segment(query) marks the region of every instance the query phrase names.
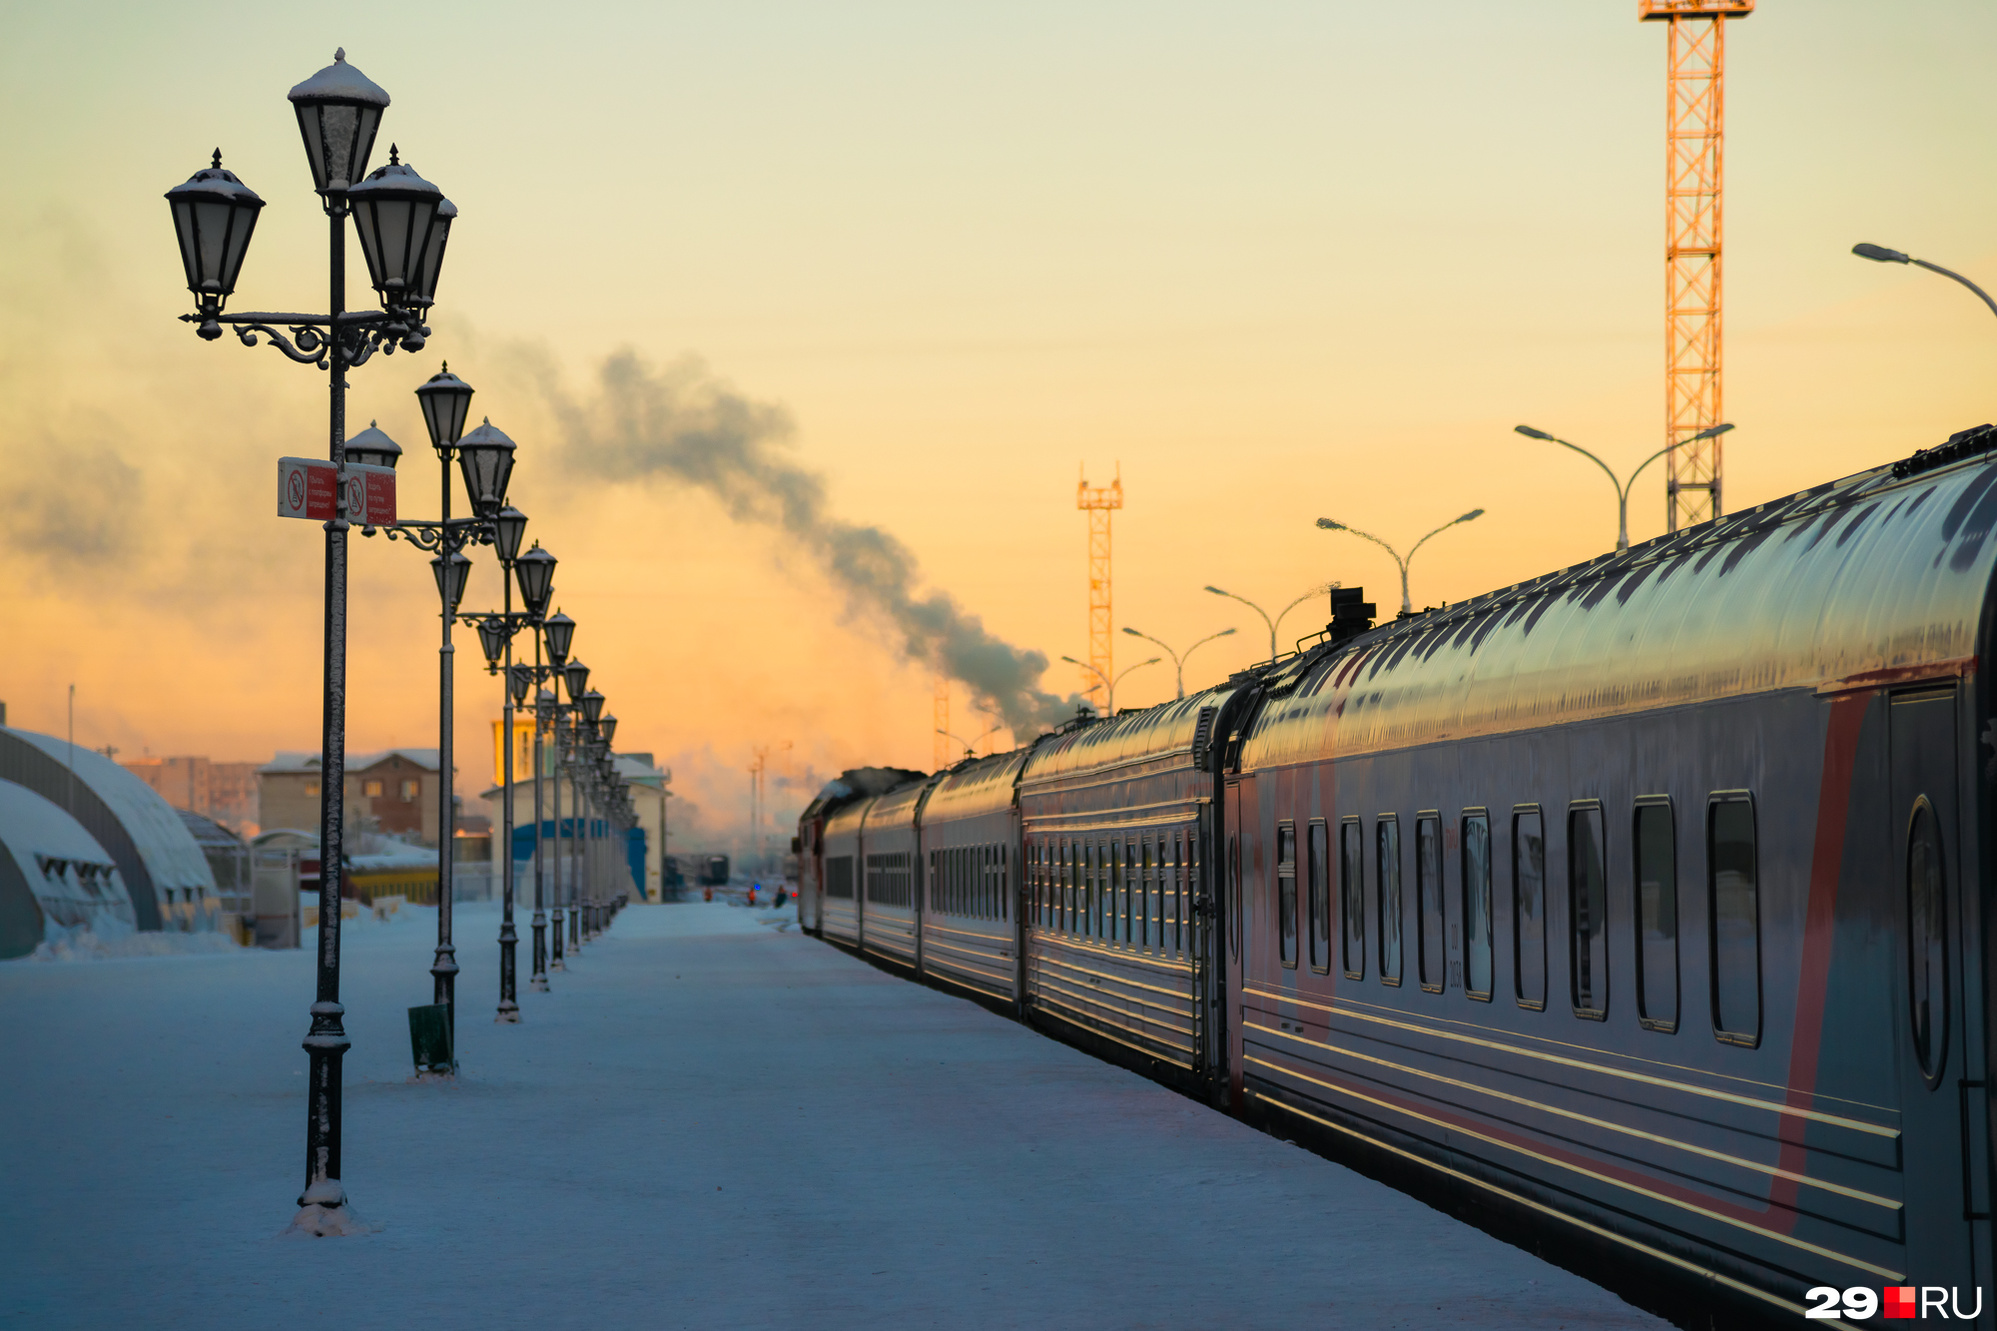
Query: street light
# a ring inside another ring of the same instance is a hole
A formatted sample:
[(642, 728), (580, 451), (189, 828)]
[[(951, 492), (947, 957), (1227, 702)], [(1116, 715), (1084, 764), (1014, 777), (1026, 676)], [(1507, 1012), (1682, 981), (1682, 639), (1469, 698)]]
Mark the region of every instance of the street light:
[(1183, 680), (1183, 662), (1200, 646), (1217, 638), (1234, 634), (1237, 630), (1231, 627), (1210, 634), (1196, 641), (1182, 653), (1175, 652), (1168, 643), (1126, 625), (1123, 630), (1126, 634), (1150, 641), (1164, 649), (1173, 659), (1177, 676), (1176, 689), (1176, 698), (1182, 700), (1185, 696)]
[(1272, 618), (1257, 604), (1246, 598), (1209, 584), (1203, 589), (1209, 593), (1235, 600), (1249, 607), (1264, 619), (1270, 633), (1270, 660), (1274, 661), (1278, 654), (1278, 630), (1281, 622), (1289, 613), (1307, 601), (1330, 591), (1337, 583), (1325, 583), (1310, 588), (1295, 598)]
[[(500, 846), (503, 909), (500, 933), (500, 998), (495, 1021), (516, 1024), (520, 1018), (517, 997), (517, 933), (514, 922), (515, 878), (513, 844), (515, 785), (514, 760), (514, 714), (539, 677), (538, 653), (536, 666), (515, 665), (510, 657), (513, 637), (522, 630), (536, 631), (551, 591), (555, 559), (537, 545), (524, 556), (519, 552), (528, 519), (511, 506), (500, 509), (492, 520), (493, 542), (501, 564), (503, 603), (500, 613), (464, 616), (478, 630), (489, 673), (503, 673)], [(513, 581), (521, 581), (526, 610), (516, 613), (512, 608)], [(534, 974), (539, 987), (546, 988), (538, 950)], [(537, 936), (541, 922), (537, 889)]]
[[(452, 635), (472, 562), (462, 552), (466, 545), (511, 541), (515, 550), (524, 533), (525, 517), (517, 513), (502, 526), (498, 519), (516, 445), (487, 422), (469, 435), (462, 432), (474, 390), (446, 367), (414, 390), (440, 467), (440, 516), (436, 521), (398, 520), (388, 531), (389, 540), (405, 539), (418, 549), (437, 552), (432, 562), (441, 601), (439, 683), (438, 941), (432, 967), (434, 1002), (446, 1008), (446, 1020), (455, 1052), (455, 977), (459, 972), (452, 933), (454, 912), (455, 774), (454, 747), (454, 647)], [(369, 262), (376, 270), (378, 288), (399, 300), (403, 282), (381, 266), (404, 262), (400, 245), (417, 243), (412, 231), (435, 207), (422, 190), (435, 191), (406, 168), (391, 164), (352, 191), (353, 195), (374, 186), (373, 197), (354, 206), (375, 234)], [(459, 461), (474, 515), (455, 519), (451, 515), (452, 461)]]
[(1474, 520), (1483, 515), (1485, 509), (1477, 508), (1445, 523), (1420, 538), (1404, 558), (1383, 540), (1371, 534), (1324, 517), (1317, 519), (1316, 526), (1321, 529), (1347, 532), (1379, 545), (1395, 558), (1400, 570), (1403, 599), (1401, 613), (1405, 615), (1412, 612), (1408, 586), (1408, 567), (1415, 553), (1432, 537), (1454, 526)]
[(966, 740), (949, 731), (939, 728), (934, 732), (956, 742), (964, 747), (966, 759), (973, 758), (976, 745), (986, 738), (1005, 728), (1002, 723), (991, 727), (972, 740)]
[(1619, 532), (1616, 547), (1618, 553), (1628, 550), (1627, 510), (1630, 491), (1638, 475), (1651, 463), (1682, 444), (1690, 444), (1717, 437), (1732, 430), (1733, 424), (1722, 423), (1708, 428), (1688, 437), (1679, 444), (1667, 445), (1640, 462), (1626, 482), (1618, 482), (1614, 472), (1599, 456), (1573, 443), (1526, 425), (1517, 425), (1514, 430), (1519, 434), (1542, 441), (1557, 443), (1588, 458), (1602, 468), (1617, 491), (1619, 506)]
[(1105, 716), (1114, 716), (1116, 712), (1114, 701), (1114, 692), (1117, 685), (1127, 675), (1135, 670), (1159, 663), (1162, 658), (1154, 657), (1135, 664), (1118, 673), (1113, 679), (1107, 677), (1101, 669), (1068, 656), (1063, 656), (1061, 660), (1089, 671), (1104, 685), (1106, 692)]
[(1977, 284), (1962, 275), (1924, 260), (1913, 258), (1909, 254), (1868, 243), (1861, 243), (1853, 247), (1852, 254), (1878, 262), (1891, 262), (1916, 266), (1952, 279), (1976, 294), (1997, 315), (1997, 302)]
[[(328, 456), (337, 474), (346, 471), (346, 376), (380, 351), (417, 350), (428, 335), (421, 308), (403, 303), (404, 290), (381, 284), (382, 310), (350, 313), (346, 310), (345, 243), (351, 196), (364, 172), (389, 94), (347, 63), (342, 49), (331, 64), (289, 90), (309, 165), (329, 226), (328, 308), (325, 313), (226, 313), (264, 201), (221, 165), (220, 157), (167, 194), (185, 279), (196, 309), (180, 316), (203, 340), (219, 340), (226, 324), (247, 347), (266, 337), (289, 360), (328, 371)], [(348, 534), (347, 485), (335, 485), (333, 517), (325, 523), (320, 841), (321, 874), (316, 989), (305, 1047), (309, 1060), (305, 1183), (293, 1227), (316, 1235), (354, 1232), (341, 1179), (342, 1062), (349, 1043), (341, 1021), (339, 923), (344, 874), (345, 713)], [(391, 202), (384, 185), (361, 201), (372, 209)], [(424, 240), (435, 230), (433, 213)]]

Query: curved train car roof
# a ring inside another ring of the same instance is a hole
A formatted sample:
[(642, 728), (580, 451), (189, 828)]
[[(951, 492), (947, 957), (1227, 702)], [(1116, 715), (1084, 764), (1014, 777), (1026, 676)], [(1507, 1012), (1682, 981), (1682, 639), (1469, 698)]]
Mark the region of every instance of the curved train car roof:
[(1123, 769), (1133, 776), (1183, 763), (1190, 765), (1205, 742), (1213, 714), (1205, 709), (1218, 709), (1235, 689), (1230, 684), (1138, 711), (1129, 711), (1042, 740), (1031, 752), (1024, 769), (1023, 785), (1040, 785), (1070, 778), (1085, 778)]
[(1008, 810), (1012, 807), (1016, 781), (1032, 749), (1020, 749), (964, 763), (943, 773), (923, 809), (924, 821), (966, 819)]
[(1887, 684), (1902, 678), (1972, 670), (1997, 548), (1997, 465), (1987, 457), (1934, 466), (1938, 451), (1837, 481), (1435, 612), (1386, 625), (1337, 648), (1322, 648), (1266, 674), (1269, 697), (1244, 741), (1243, 768), (1279, 765), (1327, 753), (1359, 754), (1783, 689)]
[(924, 795), (930, 788), (935, 777), (920, 777), (876, 797), (865, 807), (865, 830), (870, 835), (885, 828), (902, 827), (912, 830)]
[(924, 779), (924, 774), (907, 769), (869, 767), (847, 770), (825, 784), (800, 816), (800, 821), (808, 821), (877, 794), (884, 793), (904, 783)]

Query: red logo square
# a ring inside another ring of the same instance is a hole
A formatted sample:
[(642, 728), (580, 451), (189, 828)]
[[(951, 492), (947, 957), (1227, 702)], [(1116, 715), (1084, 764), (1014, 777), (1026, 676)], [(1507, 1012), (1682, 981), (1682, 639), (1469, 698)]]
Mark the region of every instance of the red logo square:
[(1883, 1292), (1884, 1298), (1883, 1317), (1889, 1319), (1910, 1319), (1918, 1317), (1916, 1287), (1884, 1287)]

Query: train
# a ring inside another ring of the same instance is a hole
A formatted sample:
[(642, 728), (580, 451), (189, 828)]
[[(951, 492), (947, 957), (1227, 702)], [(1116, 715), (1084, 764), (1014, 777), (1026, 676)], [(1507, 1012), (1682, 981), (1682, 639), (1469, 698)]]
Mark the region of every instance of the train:
[(1625, 1272), (1620, 1287), (1672, 1291), (1723, 1320), (1776, 1321), (1853, 1306), (1840, 1292), (1954, 1300), (1952, 1314), (1992, 1326), (1991, 958), (1997, 950), (1988, 849), (1997, 731), (1987, 673), (1997, 549), (1997, 431), (1986, 424), (1894, 462), (1468, 600), (1379, 622), (1357, 591), (1334, 592), (1329, 624), (1290, 653), (1174, 702), (1073, 722), (1020, 748), (935, 772), (856, 768), (826, 786), (799, 819), (799, 926), (891, 970), (958, 992), (1284, 1134), (1387, 1171), (1424, 1195)]

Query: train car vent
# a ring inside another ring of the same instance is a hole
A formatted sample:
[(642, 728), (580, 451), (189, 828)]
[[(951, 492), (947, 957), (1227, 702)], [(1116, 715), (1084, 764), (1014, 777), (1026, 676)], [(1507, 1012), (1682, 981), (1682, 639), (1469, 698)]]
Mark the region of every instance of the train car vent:
[(1973, 455), (1984, 453), (1997, 446), (1997, 427), (1987, 423), (1954, 434), (1943, 444), (1927, 450), (1918, 450), (1909, 457), (1893, 464), (1892, 475), (1897, 479), (1934, 469)]

